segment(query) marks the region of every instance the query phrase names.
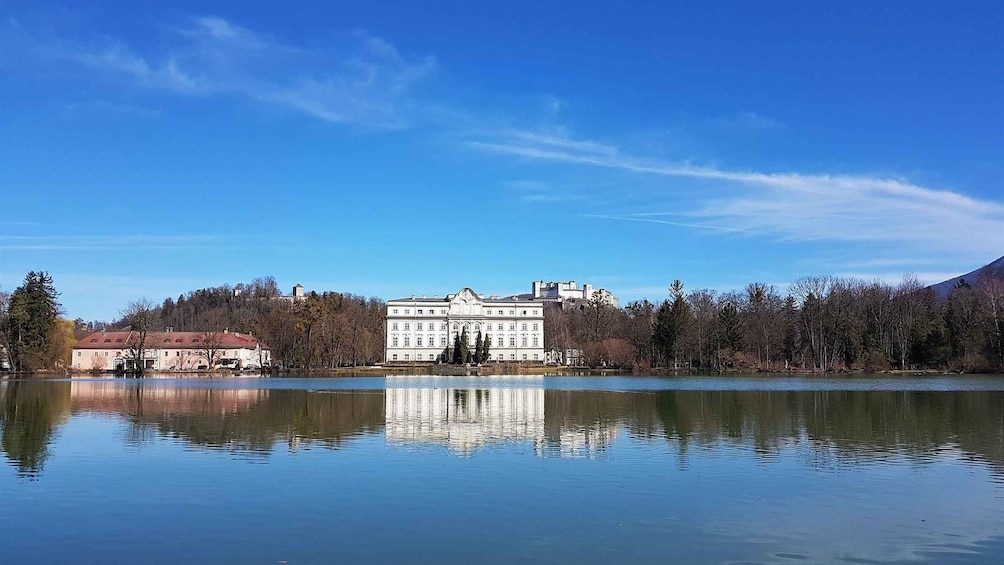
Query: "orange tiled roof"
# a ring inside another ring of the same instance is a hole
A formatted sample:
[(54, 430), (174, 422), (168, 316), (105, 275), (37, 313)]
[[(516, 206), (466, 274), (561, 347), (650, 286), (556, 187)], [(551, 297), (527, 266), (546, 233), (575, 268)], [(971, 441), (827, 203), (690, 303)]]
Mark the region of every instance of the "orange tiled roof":
[[(207, 336), (206, 332), (149, 332), (146, 337), (145, 348), (178, 349), (193, 349), (201, 347)], [(136, 332), (124, 331), (106, 332), (95, 332), (78, 340), (74, 348), (79, 349), (96, 349), (125, 348), (130, 347), (130, 343), (138, 338)], [(253, 349), (257, 348), (259, 341), (254, 336), (245, 333), (227, 332), (216, 332), (215, 335), (219, 341), (219, 348), (242, 348)]]

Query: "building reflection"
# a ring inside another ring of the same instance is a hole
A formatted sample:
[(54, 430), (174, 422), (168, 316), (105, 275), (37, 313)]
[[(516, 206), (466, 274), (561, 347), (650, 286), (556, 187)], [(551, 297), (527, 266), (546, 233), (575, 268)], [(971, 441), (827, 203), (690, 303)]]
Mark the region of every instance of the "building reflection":
[(543, 388), (455, 389), (394, 388), (386, 390), (385, 415), (385, 437), (389, 443), (424, 443), (444, 445), (456, 453), (467, 454), (488, 443), (511, 442), (526, 442), (539, 451), (543, 445), (545, 423), (544, 402), (545, 394)]
[(457, 389), (400, 388), (386, 390), (385, 439), (392, 444), (431, 444), (445, 446), (455, 453), (466, 455), (485, 445), (503, 443), (522, 443), (532, 446), (535, 454), (542, 457), (596, 457), (602, 455), (617, 436), (622, 423), (603, 400), (610, 398), (625, 400), (630, 398), (606, 393), (582, 393), (566, 391), (545, 391), (543, 387), (531, 388)]
[(70, 399), (73, 410), (102, 413), (138, 415), (146, 413), (153, 414), (213, 414), (226, 415), (245, 411), (268, 398), (270, 391), (263, 389), (219, 389), (148, 385), (126, 386), (114, 381), (73, 381), (70, 386)]

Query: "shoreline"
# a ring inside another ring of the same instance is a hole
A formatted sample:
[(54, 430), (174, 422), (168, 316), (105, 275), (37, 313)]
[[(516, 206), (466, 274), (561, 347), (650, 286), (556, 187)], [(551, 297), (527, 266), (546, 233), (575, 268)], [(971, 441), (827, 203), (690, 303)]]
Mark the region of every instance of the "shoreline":
[(44, 371), (31, 373), (0, 373), (0, 380), (94, 379), (115, 378), (129, 379), (158, 378), (336, 378), (396, 376), (489, 376), (520, 375), (550, 377), (588, 376), (687, 377), (736, 377), (740, 378), (757, 377), (831, 377), (835, 376), (873, 378), (950, 376), (1000, 376), (1004, 373), (964, 373), (939, 370), (891, 370), (872, 372), (861, 370), (846, 370), (822, 372), (802, 371), (702, 371), (663, 369), (659, 368), (640, 371), (607, 368), (504, 365), (492, 365), (477, 367), (446, 365), (393, 365), (385, 366), (345, 367), (330, 369), (302, 369), (265, 372), (206, 371), (150, 372), (143, 376), (118, 374), (109, 372)]

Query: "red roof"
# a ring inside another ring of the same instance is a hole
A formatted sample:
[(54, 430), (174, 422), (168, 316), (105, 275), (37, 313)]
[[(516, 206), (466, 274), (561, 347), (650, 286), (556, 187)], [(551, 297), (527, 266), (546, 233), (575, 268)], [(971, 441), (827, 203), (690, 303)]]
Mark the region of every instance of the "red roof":
[[(157, 348), (166, 349), (196, 349), (204, 346), (204, 341), (207, 337), (207, 332), (148, 332), (146, 338), (145, 347), (149, 349)], [(130, 342), (139, 338), (137, 332), (123, 331), (116, 332), (95, 332), (78, 340), (73, 348), (80, 349), (97, 349), (126, 348), (130, 346)], [(249, 334), (232, 332), (214, 332), (220, 348), (237, 348), (256, 349), (259, 344), (258, 339)]]

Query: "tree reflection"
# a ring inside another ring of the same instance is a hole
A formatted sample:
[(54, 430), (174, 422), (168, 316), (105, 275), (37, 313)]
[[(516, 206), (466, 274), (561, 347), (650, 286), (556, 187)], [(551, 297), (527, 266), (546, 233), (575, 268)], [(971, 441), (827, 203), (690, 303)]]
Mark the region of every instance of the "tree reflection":
[(0, 447), (6, 457), (17, 470), (19, 476), (32, 477), (40, 473), (49, 454), (49, 445), (58, 426), (65, 422), (70, 410), (70, 383), (55, 383), (14, 381), (0, 384)]

